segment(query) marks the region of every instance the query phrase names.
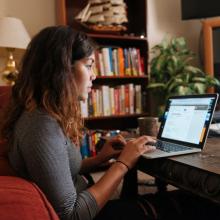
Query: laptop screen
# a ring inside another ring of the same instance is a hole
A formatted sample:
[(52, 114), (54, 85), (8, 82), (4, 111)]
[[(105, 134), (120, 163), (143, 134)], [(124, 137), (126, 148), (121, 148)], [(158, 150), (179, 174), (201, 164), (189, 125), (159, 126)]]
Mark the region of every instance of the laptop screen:
[(171, 140), (178, 143), (186, 143), (190, 144), (190, 146), (194, 145), (198, 147), (205, 141), (207, 135), (207, 131), (212, 118), (212, 116), (216, 103), (216, 96), (211, 94), (207, 95), (193, 96), (187, 96), (173, 97), (169, 98), (163, 118), (159, 133), (160, 139)]

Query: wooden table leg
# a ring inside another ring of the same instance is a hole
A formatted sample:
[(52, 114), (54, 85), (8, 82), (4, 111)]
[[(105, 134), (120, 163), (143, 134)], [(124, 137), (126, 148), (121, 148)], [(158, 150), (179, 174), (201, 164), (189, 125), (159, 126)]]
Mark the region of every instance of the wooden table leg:
[(167, 191), (167, 186), (168, 184), (164, 181), (158, 178), (155, 178), (155, 184), (157, 188), (158, 192), (163, 192)]
[(131, 199), (136, 198), (138, 194), (138, 190), (137, 175), (137, 167), (133, 168), (125, 175), (122, 187), (120, 198), (125, 199)]

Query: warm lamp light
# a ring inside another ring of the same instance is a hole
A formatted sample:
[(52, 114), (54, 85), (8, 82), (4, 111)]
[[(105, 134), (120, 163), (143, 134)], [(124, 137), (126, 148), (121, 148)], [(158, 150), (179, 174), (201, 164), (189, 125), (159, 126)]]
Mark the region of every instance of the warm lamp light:
[(8, 59), (6, 63), (6, 67), (0, 73), (3, 80), (8, 84), (13, 84), (15, 80), (17, 77), (18, 71), (16, 67), (16, 63), (13, 57), (13, 52), (16, 48), (21, 49), (26, 49), (27, 46), (30, 40), (29, 34), (27, 32), (24, 26), (24, 25), (20, 19), (11, 17), (2, 17), (4, 18), (0, 18), (0, 47), (3, 47), (7, 49), (8, 53)]

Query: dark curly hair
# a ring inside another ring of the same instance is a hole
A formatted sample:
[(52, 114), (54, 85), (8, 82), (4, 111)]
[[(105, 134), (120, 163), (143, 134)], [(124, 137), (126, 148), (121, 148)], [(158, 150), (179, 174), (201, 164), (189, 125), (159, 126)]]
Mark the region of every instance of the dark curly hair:
[(91, 55), (95, 48), (95, 44), (83, 33), (74, 31), (71, 27), (65, 26), (51, 26), (53, 27), (48, 27), (39, 32), (31, 41), (22, 60), (19, 76), (15, 84), (12, 88), (12, 98), (7, 111), (4, 117), (4, 121), (1, 130), (1, 136), (9, 141), (12, 137), (15, 124), (24, 111), (31, 111), (36, 108), (40, 108), (44, 110), (58, 121), (65, 135), (69, 136), (74, 141), (78, 144), (81, 137), (81, 130), (83, 126), (83, 122), (81, 117), (77, 92), (76, 84), (72, 67), (75, 61), (82, 59)]

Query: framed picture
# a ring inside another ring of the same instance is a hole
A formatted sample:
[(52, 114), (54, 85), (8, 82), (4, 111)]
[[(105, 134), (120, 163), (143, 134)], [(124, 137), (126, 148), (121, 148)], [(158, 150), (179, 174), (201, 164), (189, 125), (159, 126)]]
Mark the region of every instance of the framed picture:
[[(203, 38), (204, 58), (204, 71), (212, 76), (214, 76), (219, 79), (220, 79), (220, 17), (216, 17), (216, 18), (207, 19), (203, 21)], [(210, 88), (212, 89), (209, 89), (209, 92), (214, 92), (214, 88)]]

